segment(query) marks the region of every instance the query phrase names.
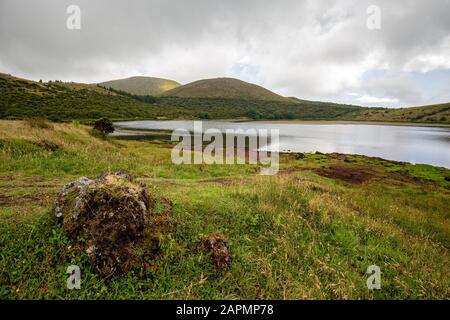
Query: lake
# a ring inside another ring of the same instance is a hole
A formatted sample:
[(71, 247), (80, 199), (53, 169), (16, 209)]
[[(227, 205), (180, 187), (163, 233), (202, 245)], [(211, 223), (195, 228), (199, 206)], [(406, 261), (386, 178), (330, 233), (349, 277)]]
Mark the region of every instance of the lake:
[[(317, 123), (293, 122), (243, 122), (221, 121), (203, 121), (203, 130), (210, 128), (216, 128), (222, 131), (226, 129), (278, 129), (280, 133), (279, 144), (279, 150), (283, 152), (311, 152), (356, 154), (383, 158), (390, 160), (401, 161), (419, 164), (428, 164), (450, 168), (450, 128), (442, 127), (432, 127), (401, 125), (351, 123), (331, 123), (323, 122)], [(148, 130), (173, 130), (181, 128), (193, 131), (193, 121), (176, 120), (172, 121), (157, 121), (138, 121), (116, 122), (117, 131), (114, 135), (144, 136), (150, 134), (143, 131), (130, 132), (131, 129)]]

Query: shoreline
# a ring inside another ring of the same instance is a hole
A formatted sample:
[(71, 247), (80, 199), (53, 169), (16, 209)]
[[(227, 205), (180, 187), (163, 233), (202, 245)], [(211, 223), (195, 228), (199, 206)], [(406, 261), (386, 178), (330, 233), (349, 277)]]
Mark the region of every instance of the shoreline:
[(254, 121), (248, 121), (250, 122), (269, 123), (292, 124), (299, 124), (324, 125), (328, 124), (355, 125), (370, 125), (393, 126), (397, 126), (420, 127), (431, 127), (436, 128), (434, 127), (450, 128), (450, 124), (430, 123), (425, 123), (403, 122), (386, 122), (368, 121), (346, 120), (272, 120), (269, 121), (265, 120), (260, 121), (256, 120)]
[[(440, 123), (430, 123), (400, 122), (387, 122), (369, 121), (347, 120), (264, 120), (242, 119), (166, 119), (162, 120), (152, 119), (143, 119), (139, 120), (135, 120), (113, 121), (113, 123), (123, 122), (146, 121), (156, 121), (160, 122), (177, 121), (205, 121), (228, 122), (241, 123), (245, 122), (252, 123), (252, 122), (266, 124), (294, 124), (317, 125), (332, 125), (336, 124), (347, 125), (373, 125), (396, 126), (422, 127), (441, 128), (450, 128), (450, 124)], [(145, 129), (127, 127), (127, 129), (132, 130), (147, 130)], [(122, 128), (121, 126), (117, 126), (117, 128)]]
[[(450, 168), (444, 165), (440, 165), (420, 162), (416, 163), (409, 161), (398, 160), (394, 159), (384, 158), (379, 156), (369, 155), (358, 153), (348, 153), (336, 151), (327, 152), (317, 151), (299, 151), (283, 150), (278, 153), (281, 154), (289, 154), (293, 155), (298, 154), (305, 154), (330, 156), (334, 155), (351, 156), (361, 157), (374, 160), (381, 161), (379, 160), (389, 162), (395, 164), (405, 164), (414, 166), (419, 165), (424, 165), (447, 170), (450, 170)], [(121, 140), (121, 139), (138, 141), (147, 140), (149, 141), (170, 139), (170, 134), (165, 132), (157, 131), (139, 131), (125, 130), (116, 135), (108, 135), (112, 138)], [(247, 145), (246, 144), (245, 149), (247, 152), (249, 149)], [(203, 143), (203, 146), (205, 146), (209, 143)]]

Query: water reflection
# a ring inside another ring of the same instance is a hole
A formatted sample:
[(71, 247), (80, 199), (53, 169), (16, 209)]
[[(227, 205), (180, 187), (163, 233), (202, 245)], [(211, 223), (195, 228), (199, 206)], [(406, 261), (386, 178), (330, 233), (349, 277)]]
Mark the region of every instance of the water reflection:
[[(330, 153), (335, 152), (351, 154), (358, 154), (414, 163), (421, 163), (450, 168), (450, 128), (403, 126), (364, 124), (322, 124), (253, 122), (203, 121), (203, 130), (210, 128), (216, 128), (221, 130), (230, 129), (280, 129), (280, 151), (291, 152), (317, 152)], [(122, 129), (170, 130), (163, 134), (168, 134), (172, 130), (181, 128), (193, 131), (193, 121), (183, 121), (138, 121), (120, 122), (114, 123)], [(137, 134), (144, 137), (149, 134), (145, 132), (131, 133), (131, 135)], [(124, 131), (119, 130), (116, 135), (124, 134)]]

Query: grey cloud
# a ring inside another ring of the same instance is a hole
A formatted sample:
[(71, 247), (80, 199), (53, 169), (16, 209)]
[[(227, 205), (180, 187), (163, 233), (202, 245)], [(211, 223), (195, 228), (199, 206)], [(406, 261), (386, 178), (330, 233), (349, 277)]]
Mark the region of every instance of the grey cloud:
[[(429, 99), (424, 89), (404, 75), (406, 65), (414, 66), (413, 60), (422, 54), (445, 55), (450, 49), (442, 46), (443, 40), (450, 35), (450, 0), (417, 1), (413, 0), (393, 1), (344, 0), (324, 1), (235, 1), (198, 0), (184, 1), (156, 0), (149, 1), (65, 0), (1, 0), (0, 5), (0, 70), (35, 79), (57, 79), (92, 82), (140, 74), (165, 77), (186, 82), (208, 77), (241, 75), (286, 95), (327, 100), (360, 90), (362, 94), (384, 95), (401, 100), (400, 104), (426, 103)], [(71, 31), (65, 27), (66, 9), (69, 4), (80, 5), (82, 12), (82, 30)], [(366, 29), (366, 8), (372, 4), (379, 5), (382, 11), (382, 29), (377, 32)], [(366, 78), (367, 74), (378, 70), (387, 70), (390, 78)], [(241, 66), (252, 66), (251, 70)]]
[(415, 82), (409, 78), (404, 74), (396, 74), (392, 75), (385, 75), (371, 79), (364, 83), (363, 87), (363, 91), (368, 94), (372, 96), (394, 98), (409, 104), (414, 103), (423, 103), (423, 98), (419, 88), (416, 82)]

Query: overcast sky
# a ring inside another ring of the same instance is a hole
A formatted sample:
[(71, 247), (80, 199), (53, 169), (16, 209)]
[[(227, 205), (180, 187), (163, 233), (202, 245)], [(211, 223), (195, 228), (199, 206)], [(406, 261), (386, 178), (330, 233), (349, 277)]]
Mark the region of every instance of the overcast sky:
[[(258, 84), (283, 95), (315, 100), (343, 102), (361, 105), (393, 107), (429, 104), (450, 101), (450, 0), (372, 0), (312, 1), (212, 0), (145, 0), (116, 1), (112, 0), (0, 0), (0, 71), (31, 79), (96, 82), (138, 75), (162, 77), (186, 83), (200, 79), (226, 76), (238, 78)], [(65, 21), (70, 17), (65, 11), (69, 5), (78, 5), (81, 10), (81, 30), (69, 30)], [(366, 21), (373, 16), (366, 11), (370, 5), (377, 5), (381, 11), (381, 29), (369, 29)]]

